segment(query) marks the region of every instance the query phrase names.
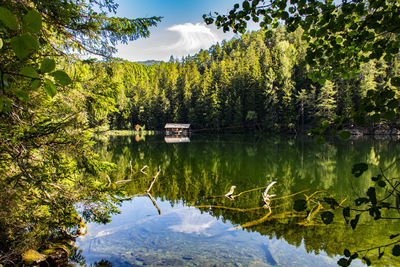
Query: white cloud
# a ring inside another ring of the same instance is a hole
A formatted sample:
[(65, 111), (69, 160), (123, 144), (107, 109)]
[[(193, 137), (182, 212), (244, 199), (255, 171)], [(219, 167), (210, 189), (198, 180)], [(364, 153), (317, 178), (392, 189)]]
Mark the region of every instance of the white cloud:
[(192, 209), (184, 209), (183, 212), (177, 213), (180, 218), (180, 223), (167, 227), (175, 232), (179, 232), (189, 234), (194, 234), (192, 233), (201, 234), (201, 233), (205, 234), (206, 230), (212, 226), (217, 220), (210, 215), (206, 214), (201, 214), (200, 211)]
[(222, 41), (220, 37), (204, 24), (200, 23), (193, 24), (191, 23), (182, 24), (174, 25), (168, 28), (169, 31), (177, 32), (179, 35), (179, 39), (173, 44), (168, 49), (175, 50), (179, 50), (188, 54), (192, 54), (197, 52), (201, 49), (208, 49), (212, 45)]
[(229, 39), (233, 37), (232, 32), (228, 33), (223, 33), (223, 30), (217, 30), (215, 26), (208, 26), (203, 23), (185, 23), (183, 24), (176, 24), (166, 28), (161, 28), (153, 32), (150, 38), (139, 39), (126, 45), (118, 45), (117, 47), (119, 51), (116, 56), (133, 61), (139, 61), (151, 59), (168, 61), (171, 55), (180, 59), (182, 56), (193, 55), (201, 49), (207, 49), (218, 42), (222, 42), (223, 39)]

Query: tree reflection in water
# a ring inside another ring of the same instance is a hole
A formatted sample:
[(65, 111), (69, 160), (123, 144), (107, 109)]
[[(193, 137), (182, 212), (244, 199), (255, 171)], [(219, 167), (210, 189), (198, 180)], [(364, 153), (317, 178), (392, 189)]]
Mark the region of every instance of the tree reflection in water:
[[(352, 205), (355, 199), (364, 194), (371, 185), (370, 177), (379, 173), (380, 169), (391, 164), (397, 158), (399, 147), (395, 141), (355, 140), (350, 143), (335, 141), (321, 145), (315, 145), (311, 139), (282, 139), (274, 137), (262, 138), (251, 136), (223, 136), (193, 136), (190, 144), (165, 144), (161, 137), (152, 137), (139, 144), (128, 138), (114, 138), (107, 145), (98, 148), (104, 158), (118, 164), (118, 171), (112, 174), (113, 180), (123, 180), (129, 172), (129, 162), (132, 161), (135, 170), (139, 171), (142, 166), (147, 165), (154, 171), (159, 164), (163, 167), (159, 178), (151, 190), (154, 198), (169, 202), (173, 205), (179, 203), (196, 207), (200, 210), (251, 232), (255, 231), (270, 238), (284, 239), (290, 244), (298, 246), (303, 243), (307, 251), (318, 253), (324, 251), (330, 256), (343, 255), (345, 250), (360, 251), (360, 259), (369, 248), (390, 243), (390, 234), (397, 234), (398, 228), (395, 221), (389, 220), (376, 222), (368, 216), (361, 216), (355, 231), (346, 223), (343, 216), (343, 207)], [(134, 183), (126, 183), (123, 188), (131, 195), (145, 191), (151, 174), (145, 178), (137, 178)], [(370, 168), (359, 178), (355, 179), (352, 175), (352, 166), (353, 162), (368, 162)], [(274, 181), (278, 181), (272, 192), (277, 196), (270, 199), (270, 209), (266, 207), (262, 195), (266, 187), (261, 187)], [(386, 254), (378, 261), (384, 264), (398, 264), (397, 259)], [(391, 177), (399, 177), (397, 168), (391, 168), (385, 173)], [(224, 197), (233, 184), (237, 187), (231, 198)], [(368, 255), (373, 260), (377, 260), (378, 255)], [(353, 218), (356, 213), (352, 211)]]

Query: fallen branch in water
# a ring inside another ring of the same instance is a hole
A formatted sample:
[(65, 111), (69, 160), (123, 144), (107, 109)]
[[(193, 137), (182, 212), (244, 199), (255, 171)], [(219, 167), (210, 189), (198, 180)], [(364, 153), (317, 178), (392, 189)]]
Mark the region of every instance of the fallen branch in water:
[(271, 199), (275, 201), (276, 200), (284, 199), (287, 198), (303, 193), (309, 190), (310, 189), (306, 189), (301, 191), (285, 196)]
[(272, 213), (272, 211), (270, 207), (268, 207), (269, 212), (263, 217), (257, 220), (252, 221), (241, 225), (236, 227), (235, 228), (235, 229), (244, 228), (256, 225), (261, 223), (267, 220), (268, 220), (268, 218)]
[(116, 181), (115, 184), (121, 184), (129, 182), (133, 181), (131, 180), (133, 179), (130, 179), (126, 180)]
[(131, 175), (132, 177), (133, 174), (132, 161), (130, 161), (130, 165)]
[(313, 196), (319, 193), (322, 193), (327, 191), (325, 190), (321, 190), (314, 192), (314, 193), (309, 196), (308, 197), (305, 193), (304, 196), (306, 197), (306, 201), (310, 200)]
[(161, 168), (159, 165), (158, 171), (151, 182), (147, 190), (146, 189), (146, 193), (149, 193), (152, 188), (152, 187), (156, 180), (161, 170)]
[[(254, 191), (260, 190), (266, 188), (265, 186), (263, 187), (261, 187), (248, 190), (238, 193), (240, 194), (234, 195), (233, 194), (229, 197), (233, 199), (238, 197), (246, 193), (248, 193)], [(220, 198), (228, 197), (225, 195), (220, 195), (208, 197), (207, 199)]]
[(152, 196), (149, 192), (146, 193), (147, 195), (150, 199), (155, 207), (157, 208), (159, 215), (161, 215), (161, 211), (157, 205), (156, 202)]
[(108, 181), (108, 185), (106, 186), (110, 186), (112, 182), (111, 181), (109, 175), (106, 175), (106, 177)]
[(271, 201), (271, 198), (277, 195), (274, 195), (276, 194), (270, 195), (269, 196), (268, 192), (272, 187), (275, 183), (276, 183), (278, 182), (274, 181), (272, 182), (268, 185), (266, 189), (262, 195), (263, 200), (265, 204), (265, 207), (269, 208), (270, 207), (269, 205)]
[(232, 200), (234, 199), (233, 195), (234, 189), (235, 191), (236, 186), (232, 185), (234, 186), (231, 186), (230, 191), (224, 195), (226, 197)]
[(246, 212), (258, 210), (264, 209), (264, 207), (251, 208), (245, 209), (237, 208), (233, 208), (224, 206), (212, 205), (198, 205), (193, 207), (200, 208), (213, 208), (224, 209), (236, 211), (241, 212)]
[(146, 175), (147, 175), (147, 172), (143, 171), (145, 168), (149, 168), (148, 167), (146, 164), (145, 167), (144, 165), (140, 171), (141, 172)]

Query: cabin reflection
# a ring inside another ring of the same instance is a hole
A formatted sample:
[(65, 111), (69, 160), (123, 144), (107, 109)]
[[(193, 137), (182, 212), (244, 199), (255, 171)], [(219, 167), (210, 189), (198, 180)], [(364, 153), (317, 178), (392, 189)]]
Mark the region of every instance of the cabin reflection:
[(166, 143), (188, 143), (190, 142), (190, 138), (188, 136), (176, 135), (175, 135), (164, 136), (166, 137), (164, 139)]

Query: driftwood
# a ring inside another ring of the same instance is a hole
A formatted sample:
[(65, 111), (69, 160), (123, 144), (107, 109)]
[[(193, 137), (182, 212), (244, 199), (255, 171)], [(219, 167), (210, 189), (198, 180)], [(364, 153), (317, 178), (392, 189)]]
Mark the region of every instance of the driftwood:
[(156, 202), (152, 196), (148, 191), (147, 193), (146, 193), (148, 197), (149, 197), (153, 204), (156, 208), (158, 211), (159, 215), (161, 215), (161, 211), (159, 207), (157, 206)]
[(106, 186), (110, 186), (111, 184), (112, 183), (110, 178), (109, 175), (106, 175), (106, 177), (108, 181), (108, 185)]
[(130, 161), (130, 165), (131, 175), (133, 175), (133, 172), (132, 161)]
[(145, 168), (149, 168), (148, 167), (146, 164), (145, 167), (144, 165), (140, 171), (141, 172), (146, 175), (147, 175), (147, 172), (144, 171)]
[(126, 180), (116, 181), (115, 184), (121, 184), (129, 182), (133, 181), (131, 180), (133, 179), (130, 179)]
[(152, 188), (152, 187), (161, 171), (161, 167), (159, 165), (158, 170), (158, 171), (151, 182), (147, 190), (146, 191), (147, 195), (149, 193)]
[(262, 195), (263, 200), (265, 204), (265, 207), (269, 208), (270, 202), (271, 202), (271, 198), (276, 196), (275, 194), (273, 195), (269, 195), (268, 192), (271, 188), (276, 182), (277, 181), (274, 181), (272, 182), (268, 185), (266, 189)]
[(237, 186), (232, 185), (234, 186), (231, 186), (230, 191), (224, 195), (224, 196), (233, 200), (234, 199), (233, 194), (236, 187)]

